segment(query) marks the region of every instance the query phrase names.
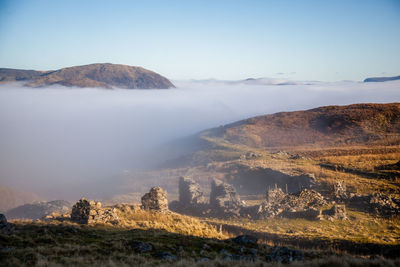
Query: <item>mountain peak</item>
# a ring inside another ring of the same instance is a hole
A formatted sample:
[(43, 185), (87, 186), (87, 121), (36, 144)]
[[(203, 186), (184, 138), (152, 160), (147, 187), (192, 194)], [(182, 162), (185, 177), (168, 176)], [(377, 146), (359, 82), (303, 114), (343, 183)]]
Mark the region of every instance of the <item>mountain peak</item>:
[(168, 79), (154, 72), (141, 67), (118, 64), (106, 63), (95, 63), (93, 64), (69, 67), (56, 70), (44, 71), (26, 70), (10, 69), (0, 68), (0, 83), (19, 81), (25, 82), (25, 85), (31, 87), (42, 87), (52, 85), (61, 85), (69, 87), (79, 87), (83, 88), (88, 87), (113, 88), (114, 87), (130, 89), (166, 89), (175, 87)]

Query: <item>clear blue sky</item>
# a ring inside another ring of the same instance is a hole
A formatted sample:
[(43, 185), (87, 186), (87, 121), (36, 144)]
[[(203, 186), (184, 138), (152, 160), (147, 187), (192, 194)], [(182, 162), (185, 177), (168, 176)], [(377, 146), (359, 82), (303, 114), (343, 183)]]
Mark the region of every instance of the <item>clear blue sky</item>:
[(217, 0), (207, 1), (174, 0), (156, 1), (109, 1), (94, 0), (38, 1), (0, 0), (0, 67), (36, 69), (44, 70), (98, 62), (107, 62), (141, 66), (158, 72), (172, 79), (204, 79), (208, 78), (227, 79), (239, 79), (251, 77), (286, 77), (297, 79), (332, 81), (349, 79), (361, 80), (368, 76), (383, 76), (400, 75), (400, 0), (394, 0), (274, 1), (221, 1)]

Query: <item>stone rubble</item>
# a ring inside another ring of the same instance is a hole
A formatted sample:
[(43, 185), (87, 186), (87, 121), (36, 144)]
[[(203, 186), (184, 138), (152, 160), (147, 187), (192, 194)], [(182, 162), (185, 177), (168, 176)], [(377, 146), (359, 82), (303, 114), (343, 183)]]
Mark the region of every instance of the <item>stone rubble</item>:
[(261, 219), (264, 218), (268, 218), (277, 216), (288, 217), (302, 217), (312, 219), (316, 219), (320, 212), (320, 208), (325, 205), (327, 205), (327, 202), (322, 195), (314, 190), (304, 189), (299, 193), (291, 194), (287, 194), (283, 192), (279, 187), (274, 189), (268, 189), (267, 194), (266, 201), (262, 202), (259, 206), (254, 217)]
[(85, 198), (81, 198), (72, 208), (71, 217), (71, 221), (76, 222), (80, 224), (105, 223), (113, 223), (113, 224), (117, 223), (118, 219), (117, 209), (113, 207), (108, 207), (102, 208), (102, 203), (91, 200), (86, 200)]

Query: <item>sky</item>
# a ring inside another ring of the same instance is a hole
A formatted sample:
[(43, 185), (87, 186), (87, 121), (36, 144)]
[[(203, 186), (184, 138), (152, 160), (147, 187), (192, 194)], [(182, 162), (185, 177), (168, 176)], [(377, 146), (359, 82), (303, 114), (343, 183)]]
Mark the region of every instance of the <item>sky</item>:
[(196, 79), (210, 79), (237, 80), (252, 77), (282, 77), (297, 80), (339, 81), (344, 80), (360, 81), (367, 77), (400, 75), (400, 0), (388, 0), (282, 1), (232, 0), (174, 1), (130, 1), (76, 0), (62, 1), (40, 0), (34, 1), (12, 0), (0, 0), (0, 67), (45, 70), (94, 63), (106, 62), (140, 66), (157, 72), (173, 80)]

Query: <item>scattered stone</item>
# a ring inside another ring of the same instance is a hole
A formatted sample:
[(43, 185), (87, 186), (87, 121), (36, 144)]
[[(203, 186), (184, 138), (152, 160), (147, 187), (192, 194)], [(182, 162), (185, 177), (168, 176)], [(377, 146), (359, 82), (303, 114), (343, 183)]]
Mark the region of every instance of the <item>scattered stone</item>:
[(258, 238), (254, 236), (248, 235), (241, 235), (232, 239), (233, 242), (240, 245), (247, 245), (251, 244), (252, 245), (256, 245), (258, 240)]
[(12, 234), (14, 232), (14, 228), (11, 224), (7, 222), (6, 216), (4, 214), (0, 214), (0, 234)]
[(152, 187), (149, 192), (150, 193), (147, 193), (141, 198), (142, 208), (146, 210), (164, 212), (168, 211), (168, 205), (167, 194), (165, 190), (160, 187)]
[(243, 204), (240, 200), (239, 196), (233, 186), (217, 179), (214, 179), (211, 184), (210, 203), (210, 207), (215, 216), (222, 217), (230, 217), (234, 216), (239, 217), (240, 215), (240, 210), (243, 206)]
[(266, 256), (266, 260), (269, 261), (277, 262), (281, 263), (286, 264), (290, 263), (294, 261), (302, 261), (303, 259), (303, 255), (301, 251), (295, 250), (290, 249), (286, 247), (276, 247), (273, 252), (272, 254)]
[(91, 200), (86, 200), (85, 198), (81, 198), (72, 208), (71, 217), (71, 221), (76, 222), (80, 224), (103, 223), (111, 223), (115, 224), (118, 220), (117, 209), (112, 207), (101, 208), (101, 203)]
[(153, 249), (152, 245), (149, 244), (141, 241), (133, 241), (127, 244), (134, 249), (133, 250), (137, 253), (143, 253), (152, 251)]
[(177, 260), (177, 257), (169, 252), (159, 252), (153, 255), (153, 256), (160, 259), (165, 260)]

